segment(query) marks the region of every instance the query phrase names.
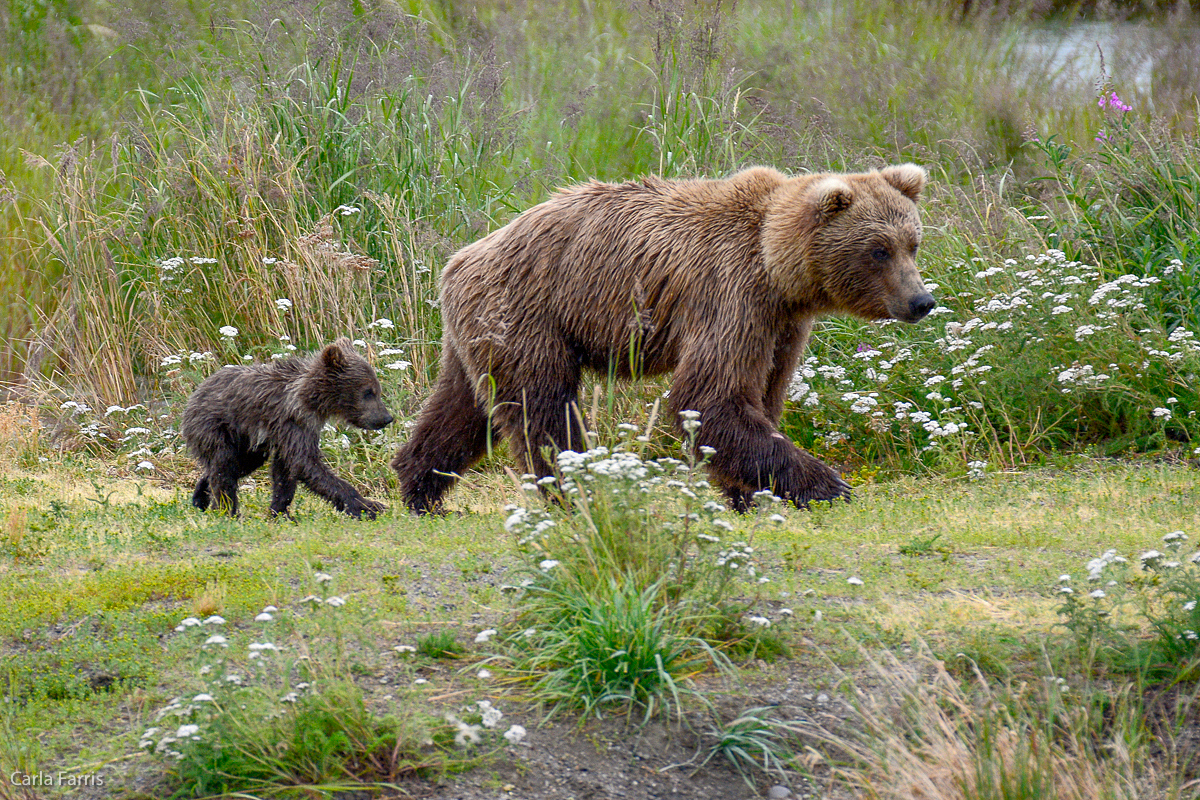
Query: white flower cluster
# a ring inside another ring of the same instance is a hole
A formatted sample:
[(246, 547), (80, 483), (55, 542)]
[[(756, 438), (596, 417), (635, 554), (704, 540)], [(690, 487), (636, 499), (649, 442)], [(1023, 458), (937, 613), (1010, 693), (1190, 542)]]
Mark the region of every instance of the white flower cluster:
[[(936, 354), (921, 343), (902, 348), (900, 340), (884, 338), (860, 344), (849, 360), (839, 353), (834, 364), (823, 364), (820, 357), (811, 354), (798, 366), (789, 383), (787, 397), (807, 413), (827, 446), (856, 437), (854, 431), (863, 427), (876, 434), (913, 438), (916, 446), (943, 447), (946, 440), (975, 435), (975, 420), (984, 416), (988, 379), (999, 373), (1011, 380), (1013, 361), (1040, 355), (1029, 348), (1041, 345), (1047, 353), (1065, 349), (1080, 356), (1049, 372), (1055, 390), (1065, 395), (1077, 391), (1106, 389), (1127, 372), (1146, 372), (1155, 359), (1176, 363), (1200, 350), (1192, 332), (1179, 327), (1168, 336), (1166, 347), (1156, 330), (1141, 330), (1146, 361), (1116, 365), (1110, 337), (1128, 326), (1122, 318), (1145, 309), (1145, 292), (1162, 282), (1158, 277), (1126, 275), (1107, 281), (1094, 267), (1069, 259), (1062, 250), (1053, 249), (1018, 260), (1008, 258), (1002, 266), (989, 266), (982, 257), (970, 259), (976, 280), (992, 283), (996, 275), (1011, 278), (987, 287), (978, 297), (965, 290), (951, 296), (972, 310), (967, 320), (950, 319), (934, 343)], [(1146, 413), (1163, 422), (1178, 416), (1179, 410), (1161, 402)], [(827, 416), (819, 409), (824, 398), (838, 399), (846, 414)], [(834, 420), (846, 420), (850, 431), (831, 429)], [(895, 365), (911, 360), (913, 365), (897, 370)]]
[(198, 364), (210, 363), (215, 361), (215, 357), (211, 351), (200, 352), (192, 351), (191, 352), (168, 355), (162, 358), (160, 365), (165, 368), (173, 367), (182, 365), (185, 360), (189, 366), (195, 366)]
[[(1088, 301), (1089, 305), (1095, 306), (1104, 303), (1108, 308), (1127, 310), (1142, 310), (1147, 307), (1141, 299), (1141, 295), (1133, 293), (1130, 289), (1143, 289), (1162, 282), (1159, 278), (1151, 276), (1140, 278), (1134, 275), (1126, 274), (1112, 281), (1103, 283), (1093, 292)], [(1117, 296), (1108, 297), (1113, 294)]]
[[(1109, 374), (1102, 372), (1097, 372), (1093, 366), (1074, 362), (1071, 367), (1063, 368), (1058, 372), (1056, 380), (1059, 384), (1076, 385), (1089, 388), (1097, 388), (1112, 378)], [(1065, 393), (1070, 393), (1069, 387), (1061, 390)]]
[[(505, 714), (488, 700), (476, 701), (473, 707), (462, 709), (462, 713), (470, 719), (479, 718), (479, 724), (468, 723), (453, 713), (447, 713), (444, 718), (455, 730), (455, 744), (460, 747), (479, 744), (484, 730), (494, 730)], [(523, 740), (527, 734), (526, 729), (520, 725), (511, 725), (503, 735), (504, 739), (514, 746)]]
[(1109, 549), (1100, 556), (1087, 562), (1086, 567), (1088, 574), (1088, 580), (1093, 582), (1100, 581), (1104, 576), (1110, 566), (1114, 564), (1123, 564), (1127, 563), (1127, 559), (1118, 555), (1116, 549)]

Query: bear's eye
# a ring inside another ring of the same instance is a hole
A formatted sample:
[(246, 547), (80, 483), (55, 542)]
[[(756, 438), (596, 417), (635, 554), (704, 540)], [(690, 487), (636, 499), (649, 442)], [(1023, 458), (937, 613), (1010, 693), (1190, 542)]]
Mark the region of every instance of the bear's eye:
[(872, 250), (871, 255), (872, 259), (878, 262), (883, 262), (889, 260), (890, 255), (886, 248), (879, 247)]
[(374, 390), (369, 389), (363, 392), (363, 400), (370, 400), (374, 398)]

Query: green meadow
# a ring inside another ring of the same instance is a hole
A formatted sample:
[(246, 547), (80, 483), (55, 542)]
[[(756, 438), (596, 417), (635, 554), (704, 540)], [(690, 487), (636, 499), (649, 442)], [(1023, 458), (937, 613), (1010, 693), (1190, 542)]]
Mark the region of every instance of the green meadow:
[[(0, 7), (0, 343), (0, 798), (323, 797), (752, 797), (782, 786), (796, 796), (896, 798), (1193, 798), (1200, 795), (1200, 490), (1200, 225), (1200, 28), (1189, 5), (751, 2), (396, 2), (220, 4), (13, 0)], [(449, 255), (567, 184), (591, 178), (718, 176), (758, 163), (795, 173), (865, 170), (907, 160), (928, 168), (921, 269), (939, 305), (920, 325), (824, 319), (789, 388), (783, 433), (844, 472), (854, 501), (797, 511), (766, 499), (744, 516), (722, 510), (685, 438), (659, 413), (666, 380), (629, 384), (594, 375), (582, 390), (594, 449), (563, 465), (551, 504), (524, 480), (502, 444), (457, 484), (443, 518), (409, 517), (388, 464), (436, 377), (441, 333), (437, 278)], [(334, 470), (391, 508), (375, 521), (353, 522), (302, 489), (288, 521), (268, 521), (268, 472), (245, 482), (238, 520), (198, 512), (188, 503), (196, 471), (177, 433), (186, 396), (220, 365), (312, 351), (347, 335), (378, 370), (395, 424), (381, 433), (327, 429), (321, 443)]]

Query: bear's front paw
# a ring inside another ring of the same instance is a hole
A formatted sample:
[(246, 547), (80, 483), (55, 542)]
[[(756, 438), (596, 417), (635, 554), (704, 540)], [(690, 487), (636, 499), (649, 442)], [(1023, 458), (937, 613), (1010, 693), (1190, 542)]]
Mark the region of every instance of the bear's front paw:
[(783, 496), (800, 508), (807, 508), (809, 503), (815, 501), (830, 501), (841, 498), (847, 501), (851, 500), (851, 487), (837, 472), (824, 464), (815, 460), (806, 466), (804, 479)]
[(374, 520), (377, 515), (387, 510), (387, 506), (379, 502), (363, 498), (355, 498), (346, 504), (345, 512), (356, 519), (360, 519), (365, 516), (368, 520)]

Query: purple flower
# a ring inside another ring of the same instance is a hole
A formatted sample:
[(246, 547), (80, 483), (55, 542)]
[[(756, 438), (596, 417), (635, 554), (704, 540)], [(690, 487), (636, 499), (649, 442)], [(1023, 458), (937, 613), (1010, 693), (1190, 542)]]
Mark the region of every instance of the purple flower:
[(1107, 108), (1123, 113), (1131, 111), (1132, 107), (1122, 101), (1119, 95), (1116, 91), (1104, 92), (1102, 91), (1098, 98), (1098, 107), (1102, 109)]

